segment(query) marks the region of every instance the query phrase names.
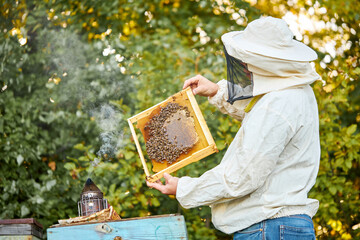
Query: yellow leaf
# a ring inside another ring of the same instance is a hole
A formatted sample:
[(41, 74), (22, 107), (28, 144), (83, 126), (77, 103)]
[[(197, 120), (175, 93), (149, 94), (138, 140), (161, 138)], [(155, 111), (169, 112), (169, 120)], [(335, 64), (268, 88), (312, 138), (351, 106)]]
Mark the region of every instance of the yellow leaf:
[(125, 35), (129, 35), (130, 33), (130, 29), (128, 25), (125, 25), (123, 29), (123, 32)]
[(345, 240), (349, 240), (353, 238), (352, 237), (349, 233), (345, 233), (341, 235), (341, 239)]
[(91, 26), (95, 28), (99, 27), (99, 26), (98, 22), (94, 21), (91, 25), (93, 25)]
[(334, 84), (328, 84), (323, 87), (323, 88), (325, 92), (329, 93), (335, 88)]
[(14, 28), (10, 30), (10, 32), (12, 36), (20, 34), (21, 32), (19, 28), (15, 28), (14, 26)]
[(88, 37), (89, 40), (93, 39), (95, 34), (93, 33), (89, 33), (88, 36)]
[(214, 9), (213, 12), (215, 15), (220, 15), (221, 13), (219, 9)]
[(356, 122), (360, 122), (360, 115), (359, 113), (356, 117)]
[(48, 165), (52, 171), (55, 171), (56, 167), (56, 162), (52, 161), (48, 163)]
[(129, 26), (132, 28), (136, 26), (136, 22), (132, 20), (129, 22)]
[(61, 79), (62, 78), (56, 77), (54, 78), (52, 78), (54, 83), (57, 85), (60, 83)]

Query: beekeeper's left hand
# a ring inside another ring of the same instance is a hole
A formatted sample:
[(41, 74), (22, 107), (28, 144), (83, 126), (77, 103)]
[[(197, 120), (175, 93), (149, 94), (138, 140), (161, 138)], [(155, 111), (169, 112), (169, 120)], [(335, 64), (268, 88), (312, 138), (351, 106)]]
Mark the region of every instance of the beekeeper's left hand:
[(176, 195), (176, 192), (179, 178), (171, 176), (170, 174), (164, 172), (165, 184), (161, 184), (163, 183), (159, 180), (156, 182), (152, 183), (147, 181), (147, 186), (151, 188), (154, 188), (160, 191), (164, 194), (171, 195)]

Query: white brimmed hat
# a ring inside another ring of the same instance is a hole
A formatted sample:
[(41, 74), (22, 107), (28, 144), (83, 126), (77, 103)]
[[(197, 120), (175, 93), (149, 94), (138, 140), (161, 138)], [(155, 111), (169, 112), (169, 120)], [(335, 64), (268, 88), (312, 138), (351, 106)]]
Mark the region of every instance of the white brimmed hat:
[[(222, 40), (226, 48), (230, 47), (235, 49), (240, 49), (261, 55), (274, 58), (295, 61), (312, 61), (317, 59), (317, 54), (313, 49), (298, 41), (293, 39), (294, 36), (285, 21), (281, 19), (270, 17), (265, 17), (253, 21), (248, 24), (244, 31), (235, 31), (227, 33), (222, 36)], [(228, 49), (229, 54), (231, 55), (232, 50)]]

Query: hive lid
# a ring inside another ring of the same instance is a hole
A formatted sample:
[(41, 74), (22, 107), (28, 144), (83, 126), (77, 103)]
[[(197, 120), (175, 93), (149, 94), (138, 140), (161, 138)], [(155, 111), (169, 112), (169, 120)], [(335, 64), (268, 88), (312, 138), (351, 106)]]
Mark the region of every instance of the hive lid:
[(39, 223), (36, 219), (32, 218), (24, 218), (22, 219), (0, 219), (0, 225), (4, 225), (19, 224), (33, 224), (37, 226), (42, 229), (43, 228), (42, 224)]

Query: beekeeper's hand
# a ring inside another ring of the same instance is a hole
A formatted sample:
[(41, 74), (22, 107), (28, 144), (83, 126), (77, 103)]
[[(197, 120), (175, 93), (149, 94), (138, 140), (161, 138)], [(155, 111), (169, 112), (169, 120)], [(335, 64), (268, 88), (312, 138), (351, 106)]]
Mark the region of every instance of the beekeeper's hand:
[(200, 75), (196, 75), (196, 76), (189, 79), (184, 82), (183, 89), (188, 88), (186, 87), (190, 86), (194, 95), (198, 95), (203, 96), (210, 97), (214, 96), (217, 92), (219, 88), (219, 86), (215, 83), (212, 82), (206, 78)]
[(170, 174), (166, 173), (164, 173), (165, 182), (165, 186), (159, 179), (157, 182), (152, 183), (147, 181), (147, 186), (151, 188), (154, 188), (160, 191), (164, 194), (171, 195), (176, 195), (176, 192), (179, 178), (171, 176)]

